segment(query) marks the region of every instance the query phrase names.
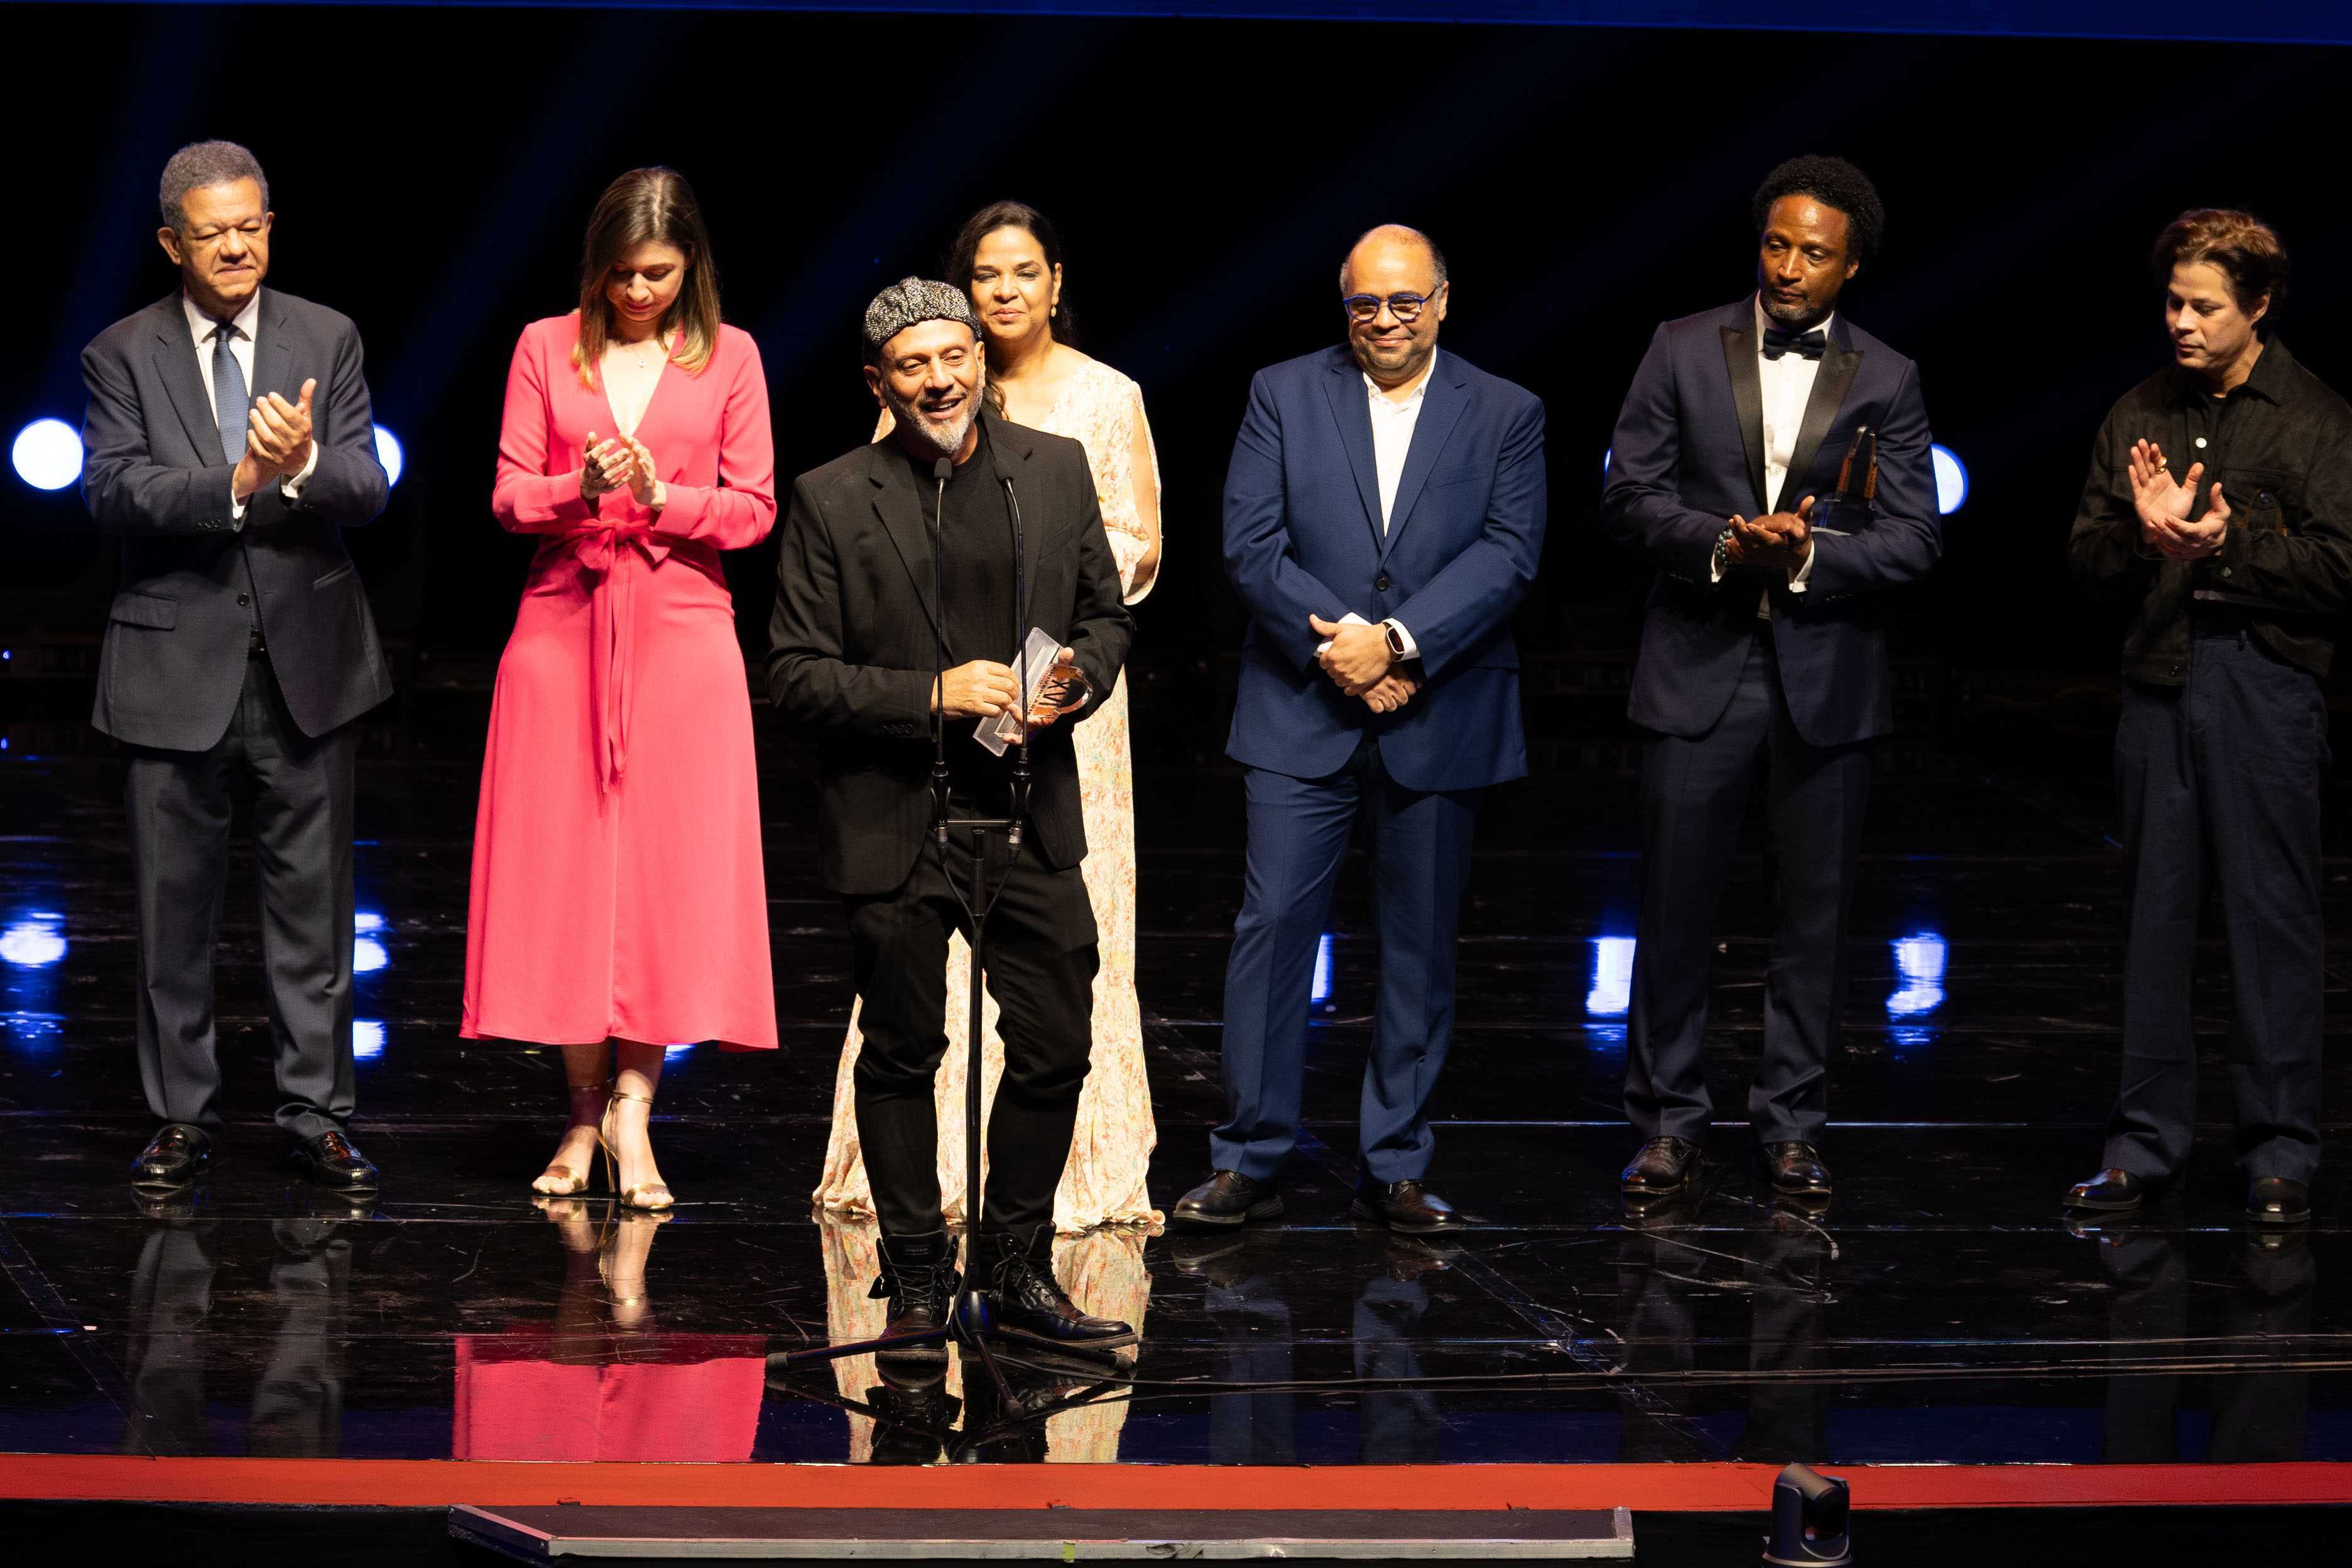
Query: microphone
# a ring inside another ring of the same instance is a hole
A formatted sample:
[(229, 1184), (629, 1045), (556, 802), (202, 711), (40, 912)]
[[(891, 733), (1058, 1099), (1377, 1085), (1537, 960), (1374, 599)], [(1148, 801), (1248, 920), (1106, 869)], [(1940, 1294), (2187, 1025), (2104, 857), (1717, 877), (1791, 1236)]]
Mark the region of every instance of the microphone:
[(1026, 657), (1029, 606), (1025, 576), (1025, 552), (1022, 517), (1011, 467), (1003, 453), (991, 443), (997, 479), (1003, 486), (1011, 519), (1015, 574), (1014, 616), (1013, 629), (1018, 697), (1021, 705), (1019, 739), (1013, 754), (1007, 846), (1016, 857), (1022, 845), (1030, 786), (1028, 751), (1030, 726)]
[(943, 582), (943, 517), (944, 486), (953, 475), (953, 462), (943, 456), (935, 461), (932, 473), (937, 485), (932, 527), (934, 594), (931, 607), (935, 646), (935, 680), (931, 723), (934, 754), (930, 783), (934, 811), (933, 837), (936, 844), (944, 851), (948, 837), (947, 823), (950, 816), (949, 773), (944, 752), (944, 677), (945, 664)]

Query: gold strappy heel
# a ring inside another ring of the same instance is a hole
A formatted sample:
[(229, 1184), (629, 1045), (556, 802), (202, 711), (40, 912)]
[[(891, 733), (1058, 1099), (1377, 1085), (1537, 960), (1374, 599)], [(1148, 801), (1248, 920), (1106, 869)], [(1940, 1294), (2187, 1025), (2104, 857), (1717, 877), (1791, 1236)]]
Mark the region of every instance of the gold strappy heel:
[(655, 1103), (652, 1097), (624, 1092), (608, 1083), (606, 1107), (598, 1125), (598, 1138), (605, 1166), (608, 1184), (623, 1207), (651, 1212), (667, 1211), (674, 1205), (675, 1198), (665, 1183), (653, 1183), (624, 1190), (617, 1184), (617, 1158), (610, 1133), (611, 1118), (620, 1103), (625, 1101), (643, 1103), (649, 1108)]
[[(531, 1184), (531, 1190), (543, 1197), (562, 1198), (575, 1197), (586, 1193), (590, 1186), (591, 1173), (573, 1170), (569, 1164), (551, 1163)], [(572, 1119), (567, 1122), (566, 1132), (575, 1126), (596, 1126), (602, 1138), (603, 1110), (593, 1121), (581, 1119), (578, 1112), (583, 1095), (594, 1095), (608, 1100), (610, 1085), (572, 1086), (567, 1092), (572, 1106)], [(551, 1177), (566, 1184), (559, 1187), (542, 1187), (538, 1184)]]

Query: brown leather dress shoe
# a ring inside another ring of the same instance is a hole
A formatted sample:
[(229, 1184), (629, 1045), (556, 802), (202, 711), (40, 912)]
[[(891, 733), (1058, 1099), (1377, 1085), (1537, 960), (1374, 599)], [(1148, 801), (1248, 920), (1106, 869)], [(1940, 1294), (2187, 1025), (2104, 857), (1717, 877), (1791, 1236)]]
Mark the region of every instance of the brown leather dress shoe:
[(1641, 1199), (1657, 1199), (1682, 1194), (1701, 1170), (1700, 1146), (1696, 1142), (1675, 1137), (1655, 1137), (1644, 1142), (1621, 1173), (1621, 1189), (1626, 1196)]
[(1259, 1181), (1234, 1171), (1219, 1170), (1206, 1182), (1191, 1190), (1176, 1204), (1171, 1214), (1171, 1222), (1182, 1226), (1225, 1228), (1241, 1226), (1247, 1221), (1279, 1217), (1285, 1210), (1282, 1197), (1272, 1183)]
[(1382, 1184), (1367, 1182), (1360, 1185), (1349, 1209), (1352, 1218), (1381, 1224), (1397, 1232), (1417, 1236), (1464, 1229), (1469, 1222), (1447, 1202), (1415, 1178)]
[(1798, 1141), (1768, 1143), (1762, 1146), (1761, 1156), (1764, 1171), (1775, 1193), (1791, 1198), (1817, 1200), (1831, 1197), (1832, 1189), (1831, 1174), (1813, 1144)]

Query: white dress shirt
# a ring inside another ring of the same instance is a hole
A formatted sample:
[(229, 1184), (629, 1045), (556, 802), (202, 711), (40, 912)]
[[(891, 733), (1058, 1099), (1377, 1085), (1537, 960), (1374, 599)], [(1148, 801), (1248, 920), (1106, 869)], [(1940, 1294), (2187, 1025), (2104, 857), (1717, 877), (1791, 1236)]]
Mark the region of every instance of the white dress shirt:
[[(278, 390), (281, 396), (290, 395), (282, 389), (256, 389), (254, 384), (255, 353), (260, 291), (257, 288), (226, 329), (233, 333), (228, 346), (247, 386), (249, 400), (265, 391)], [(184, 289), (183, 305), (192, 333), (207, 406), (215, 410), (216, 426), (218, 401), (214, 372), (215, 335), (224, 328), (213, 318), (201, 310)], [(314, 438), (309, 457), (297, 475), (280, 477), (280, 489), (288, 500), (298, 500), (302, 487), (315, 470), (318, 458), (318, 445)], [(232, 496), (232, 520), (241, 523), (248, 501)]]
[[(1795, 447), (1821, 363), (1791, 351), (1775, 359), (1763, 355), (1763, 331), (1772, 324), (1757, 299), (1750, 301), (1757, 327), (1756, 339), (1760, 393), (1765, 499), (1771, 510), (1791, 510), (1802, 497), (1782, 497)], [(1790, 574), (1788, 585), (1792, 593), (1805, 593), (1814, 556), (1811, 541), (1804, 563)], [(1810, 329), (1827, 333), (1835, 315), (1833, 311)], [(1769, 593), (1759, 604), (1759, 616), (1769, 617)]]
[[(1372, 434), (1381, 531), (1385, 539), (1391, 526), (1395, 500), (1426, 391), (1438, 359), (1434, 349), (1420, 378), (1402, 398), (1391, 396), (1366, 374), (1363, 378)], [(1401, 660), (1417, 658), (1419, 649), (1410, 631), (1392, 618), (1381, 624), (1394, 626), (1404, 649)], [(1349, 611), (1340, 624), (1369, 625), (1360, 615)], [(1328, 648), (1328, 639), (1320, 647)]]

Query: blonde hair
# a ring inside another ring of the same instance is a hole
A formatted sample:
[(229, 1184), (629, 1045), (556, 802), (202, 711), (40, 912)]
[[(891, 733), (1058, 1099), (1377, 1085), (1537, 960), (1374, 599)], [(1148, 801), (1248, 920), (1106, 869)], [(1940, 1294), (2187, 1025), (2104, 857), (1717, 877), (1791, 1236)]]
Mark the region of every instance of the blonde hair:
[(719, 292), (705, 223), (690, 186), (677, 171), (657, 166), (629, 170), (607, 186), (590, 215), (583, 251), (578, 333), (572, 356), (583, 385), (595, 386), (595, 372), (613, 336), (610, 303), (605, 293), (609, 272), (627, 253), (648, 243), (671, 245), (687, 256), (686, 276), (677, 297), (657, 329), (664, 336), (683, 335), (670, 358), (690, 374), (700, 373), (713, 354), (720, 329)]

